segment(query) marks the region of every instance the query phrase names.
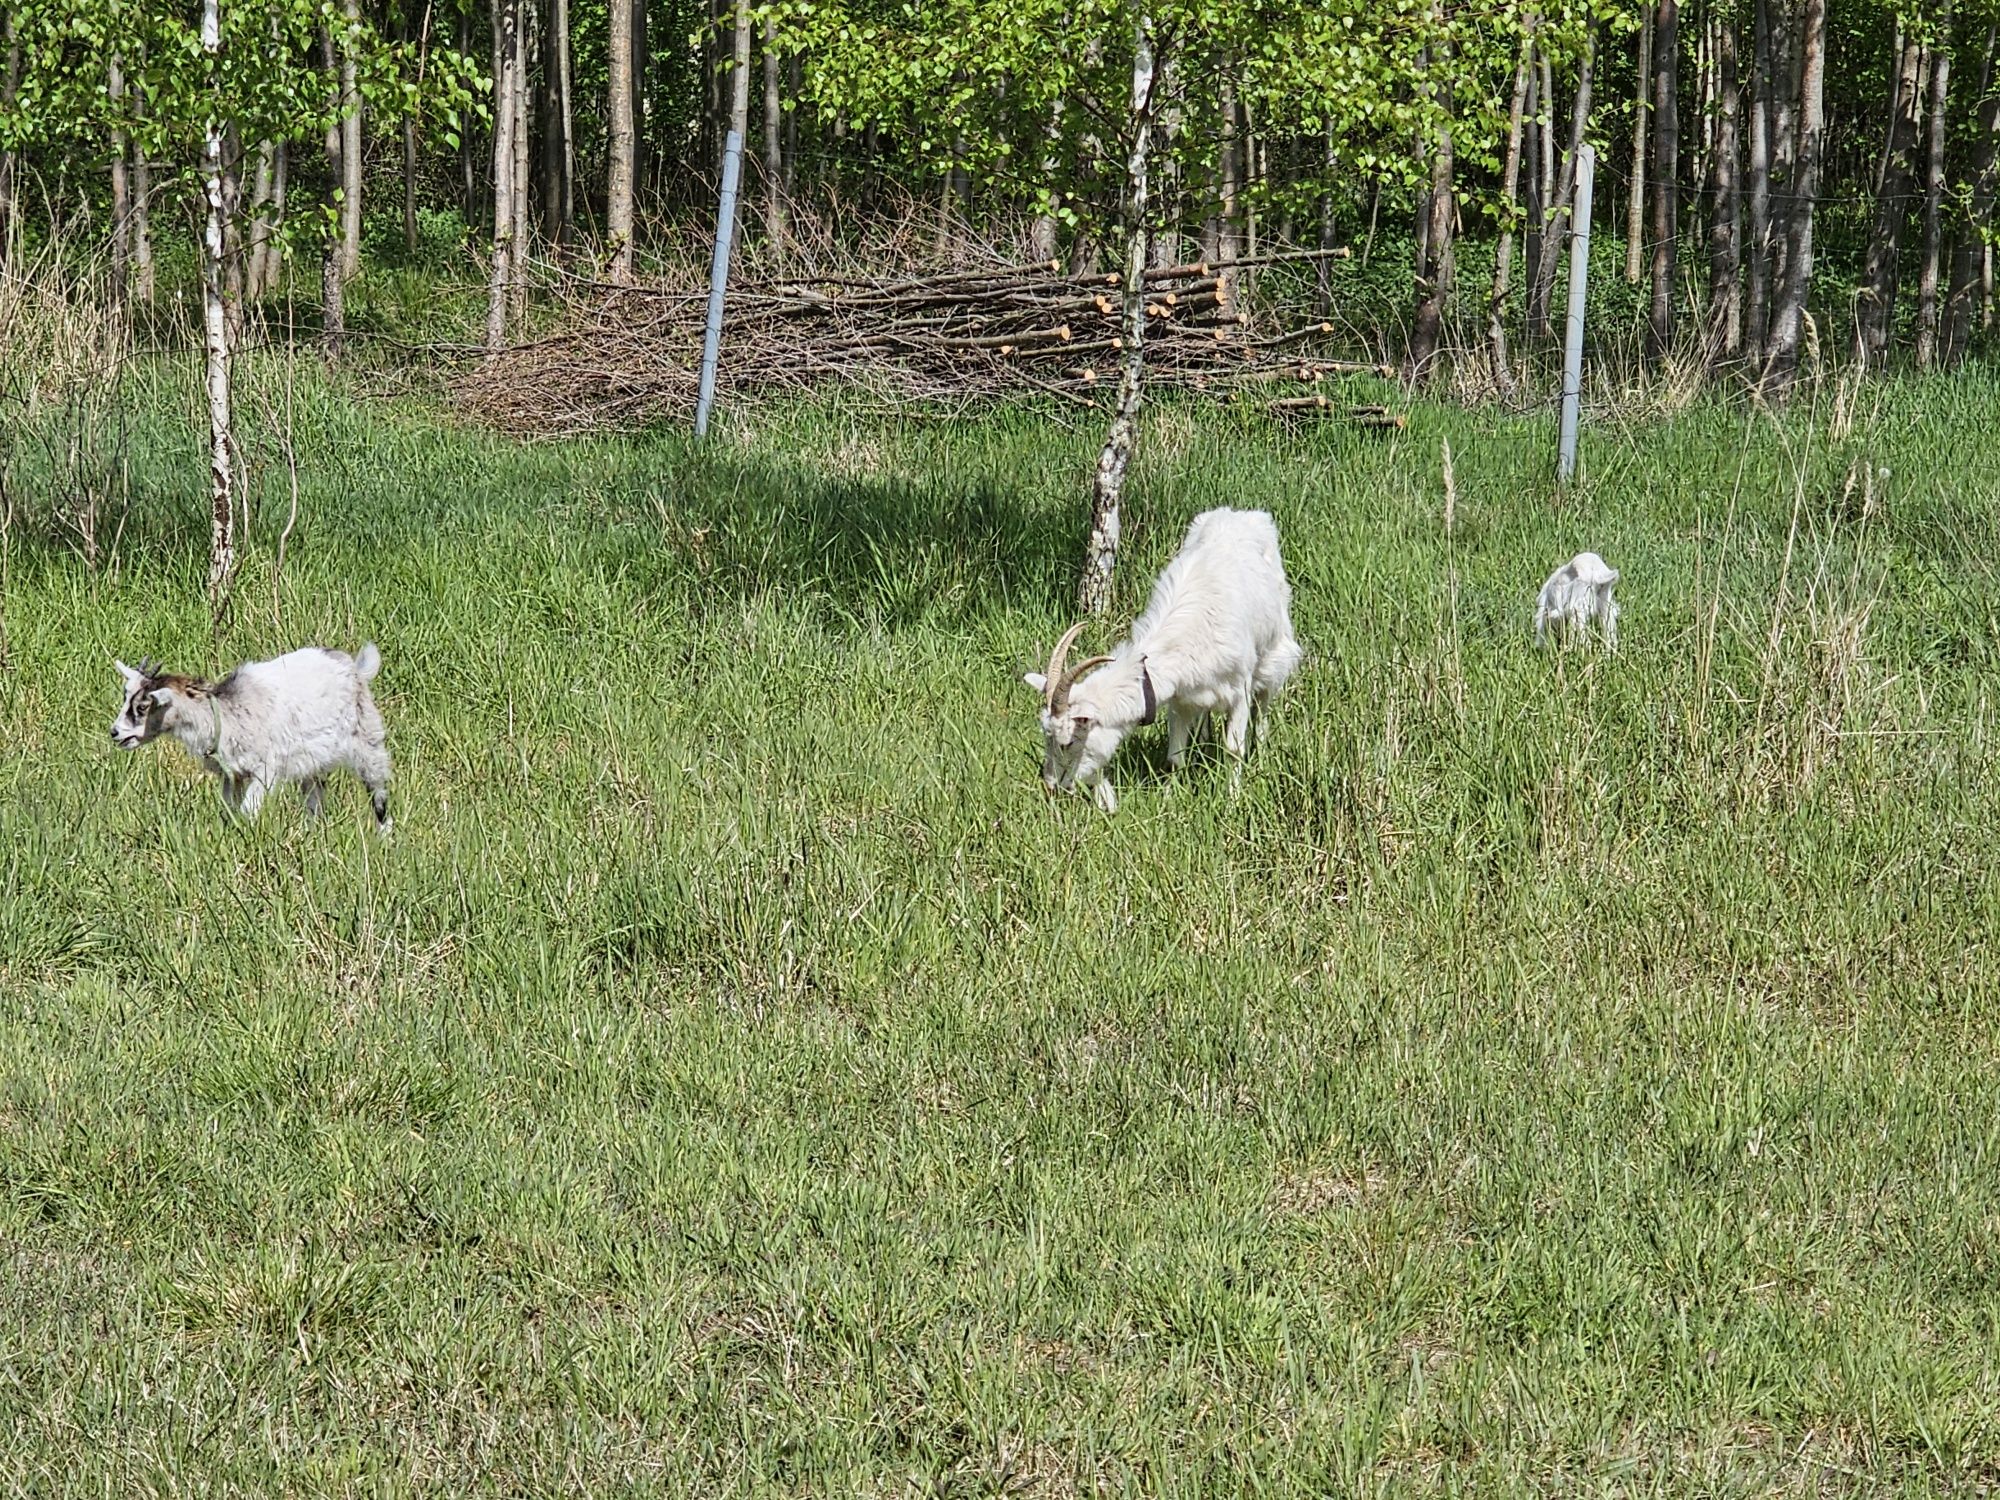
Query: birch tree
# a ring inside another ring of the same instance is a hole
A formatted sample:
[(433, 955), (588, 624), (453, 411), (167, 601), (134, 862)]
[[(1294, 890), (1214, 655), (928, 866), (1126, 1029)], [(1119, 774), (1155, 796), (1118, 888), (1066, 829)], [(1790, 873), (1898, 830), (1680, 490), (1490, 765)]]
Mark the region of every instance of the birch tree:
[(1923, 257), (1920, 270), (1916, 359), (1919, 369), (1928, 369), (1936, 362), (1940, 324), (1939, 289), (1942, 242), (1942, 202), (1945, 175), (1946, 117), (1950, 60), (1950, 10), (1947, 6), (1941, 25), (1941, 39), (1934, 51), (1929, 104), (1923, 216)]
[(633, 54), (633, 0), (608, 0), (608, 139), (606, 231), (609, 280), (618, 284), (630, 284), (633, 274), (634, 187), (635, 161)]
[(234, 430), (231, 408), (229, 321), (225, 304), (226, 274), (224, 261), (227, 212), (225, 192), (220, 0), (204, 0), (200, 31), (201, 50), (207, 63), (208, 111), (205, 122), (200, 173), (205, 212), (202, 227), (201, 277), (204, 317), (205, 384), (210, 438), (211, 524), (208, 590), (213, 609), (221, 611), (236, 571), (236, 478)]
[(362, 138), (362, 100), (359, 81), (359, 51), (364, 42), (358, 0), (344, 0), (339, 34), (340, 134), (340, 213), (341, 275), (350, 279), (358, 272), (360, 259), (363, 173)]
[(1804, 0), (1799, 27), (1799, 84), (1792, 165), (1791, 195), (1794, 207), (1787, 217), (1787, 241), (1783, 283), (1775, 299), (1760, 386), (1768, 398), (1779, 402), (1788, 395), (1796, 377), (1806, 298), (1813, 265), (1814, 210), (1819, 178), (1821, 143), (1824, 126), (1824, 85), (1826, 54), (1826, 0)]
[(1124, 346), (1119, 388), (1113, 413), (1093, 476), (1089, 530), (1077, 590), (1078, 609), (1085, 614), (1102, 614), (1110, 609), (1121, 531), (1120, 501), (1132, 451), (1144, 376), (1145, 313), (1144, 278), (1147, 260), (1148, 170), (1154, 116), (1155, 53), (1152, 15), (1144, 0), (1135, 5), (1125, 220), (1125, 251), (1121, 317)]
[[(236, 452), (231, 387), (239, 293), (231, 253), (241, 243), (240, 142), (307, 140), (339, 122), (342, 96), (320, 65), (323, 25), (330, 19), (315, 0), (284, 0), (258, 6), (203, 0), (193, 20), (178, 8), (51, 0), (9, 7), (18, 47), (17, 94), (33, 106), (0, 111), (0, 145), (72, 150), (76, 142), (128, 142), (134, 168), (128, 183), (134, 216), (153, 185), (138, 175), (137, 163), (160, 168), (160, 187), (187, 191), (195, 212), (210, 485), (209, 597), (218, 611), (225, 606), (239, 559), (240, 469)], [(406, 56), (359, 19), (349, 27), (359, 97), (404, 102), (415, 96)], [(431, 71), (431, 95), (449, 112), (469, 102), (469, 69), (459, 60)], [(102, 66), (114, 35), (123, 75), (114, 90)]]
[(493, 223), (485, 343), (489, 354), (496, 353), (505, 345), (512, 292), (512, 258), (519, 242), (519, 226), (515, 219), (515, 148), (517, 117), (516, 94), (520, 86), (519, 47), (521, 0), (494, 0), (492, 15), (494, 69), (492, 164), (494, 186)]
[(1514, 220), (1522, 149), (1522, 124), (1533, 59), (1533, 28), (1525, 28), (1512, 88), (1509, 123), (1501, 187), (1501, 227), (1489, 300), (1488, 341), (1495, 384), (1504, 392), (1511, 393), (1514, 385), (1505, 332), (1506, 307), (1513, 253)]
[(1649, 351), (1655, 360), (1663, 359), (1670, 351), (1674, 333), (1674, 289), (1679, 233), (1678, 196), (1679, 160), (1679, 17), (1677, 0), (1659, 0), (1653, 19), (1654, 114), (1652, 178), (1653, 204)]
[(1925, 49), (1922, 36), (1914, 29), (1902, 31), (1885, 148), (1878, 173), (1873, 216), (1856, 304), (1853, 351), (1856, 362), (1879, 366), (1886, 354), (1894, 318), (1902, 234), (1915, 177), (1915, 150), (1920, 118)]

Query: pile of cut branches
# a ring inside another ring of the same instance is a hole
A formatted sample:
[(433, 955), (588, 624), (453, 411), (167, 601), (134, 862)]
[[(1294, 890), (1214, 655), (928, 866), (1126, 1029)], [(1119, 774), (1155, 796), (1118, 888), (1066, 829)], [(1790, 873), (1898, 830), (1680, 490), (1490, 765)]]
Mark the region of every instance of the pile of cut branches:
[[(1109, 406), (1117, 384), (1123, 347), (1117, 275), (1067, 275), (1050, 265), (980, 269), (890, 280), (829, 276), (733, 286), (726, 309), (718, 385), (719, 400), (804, 390), (826, 382), (870, 385), (900, 400), (949, 400), (1040, 391), (1086, 406)], [(552, 435), (686, 418), (696, 400), (706, 292), (665, 286), (618, 287), (571, 282), (560, 332), (504, 350), (459, 378), (457, 399), (474, 416), (512, 432)], [(1255, 381), (1317, 381), (1329, 374), (1387, 369), (1331, 357), (1336, 332), (1330, 322), (1268, 328), (1241, 309), (1232, 278), (1254, 262), (1180, 265), (1146, 272), (1147, 382), (1228, 395)]]

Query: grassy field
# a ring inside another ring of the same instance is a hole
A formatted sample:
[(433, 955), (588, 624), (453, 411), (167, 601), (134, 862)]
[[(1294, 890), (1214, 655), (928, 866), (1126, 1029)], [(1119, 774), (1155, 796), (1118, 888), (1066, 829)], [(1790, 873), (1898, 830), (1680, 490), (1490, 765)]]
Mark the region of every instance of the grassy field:
[[(1215, 747), (1169, 782), (1155, 730), (1114, 763), (1118, 816), (1042, 796), (1033, 696), (1019, 681), (1061, 629), (1093, 431), (1029, 413), (902, 422), (828, 407), (761, 412), (700, 451), (676, 436), (526, 448), (457, 428), (421, 405), (300, 392), (301, 518), (276, 588), (269, 554), (288, 504), (274, 463), (234, 621), (215, 637), (200, 599), (203, 468), (186, 378), (132, 419), (135, 509), (98, 570), (16, 528), (6, 543), (0, 714), (0, 1494), (1988, 1494), (2000, 1480), (2000, 893), (1994, 867), (2000, 388), (1970, 377), (1803, 405), (1783, 427), (1713, 406), (1586, 433), (1587, 484), (1559, 505), (1548, 486), (1552, 422), (1420, 408), (1396, 437), (1177, 407), (1151, 412), (1133, 482), (1122, 619), (1197, 509), (1227, 501), (1278, 515), (1308, 660), (1233, 798)], [(174, 746), (115, 752), (113, 653), (204, 672), (306, 641), (382, 645), (398, 836), (381, 846), (351, 781), (315, 826), (285, 794), (250, 829), (221, 827), (215, 790)], [(1624, 653), (1536, 654), (1528, 630), (1540, 578), (1583, 546), (1624, 569)], [(11, 485), (32, 498), (43, 447), (20, 443)]]

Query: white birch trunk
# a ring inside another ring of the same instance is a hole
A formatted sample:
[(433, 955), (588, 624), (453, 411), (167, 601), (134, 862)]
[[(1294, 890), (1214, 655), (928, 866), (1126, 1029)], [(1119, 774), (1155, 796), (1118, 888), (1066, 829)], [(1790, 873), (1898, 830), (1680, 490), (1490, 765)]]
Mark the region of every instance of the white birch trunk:
[(343, 113), (341, 123), (342, 188), (341, 223), (341, 268), (343, 276), (352, 278), (359, 270), (363, 195), (362, 108), (358, 91), (357, 68), (352, 31), (359, 23), (358, 0), (345, 0), (340, 60), (340, 81)]
[(531, 59), (538, 28), (538, 13), (534, 8), (534, 0), (514, 0), (520, 12), (516, 19), (513, 101), (512, 223), (515, 235), (510, 256), (509, 319), (515, 327), (525, 320), (529, 265), (532, 249), (532, 219), (530, 211), (530, 153), (531, 133), (529, 116)]
[(1078, 607), (1084, 614), (1101, 614), (1110, 608), (1120, 537), (1120, 500), (1133, 446), (1143, 381), (1145, 321), (1144, 274), (1147, 261), (1148, 159), (1154, 115), (1153, 92), (1155, 62), (1150, 11), (1142, 5), (1136, 14), (1131, 116), (1133, 134), (1128, 164), (1128, 193), (1122, 318), (1123, 366), (1116, 406), (1093, 480), (1091, 525), (1078, 587)]
[(494, 217), (486, 340), (488, 353), (497, 353), (504, 345), (507, 332), (511, 282), (511, 262), (515, 244), (514, 201), (514, 93), (517, 87), (519, 0), (495, 0), (493, 19), (495, 34), (494, 126), (493, 147)]
[(223, 123), (220, 117), (219, 81), (220, 27), (219, 0), (203, 0), (200, 43), (209, 61), (210, 115), (205, 130), (201, 175), (205, 209), (202, 255), (207, 403), (210, 427), (211, 483), (211, 552), (208, 585), (211, 605), (219, 613), (224, 604), (236, 569), (235, 486), (231, 405), (229, 320), (225, 303), (226, 200)]

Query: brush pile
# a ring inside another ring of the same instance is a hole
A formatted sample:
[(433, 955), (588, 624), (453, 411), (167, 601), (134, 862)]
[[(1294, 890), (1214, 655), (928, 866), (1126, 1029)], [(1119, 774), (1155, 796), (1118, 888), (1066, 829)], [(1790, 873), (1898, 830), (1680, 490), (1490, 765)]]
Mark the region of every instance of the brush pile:
[[(1117, 390), (1123, 347), (1119, 275), (1069, 276), (1052, 265), (972, 270), (886, 281), (834, 276), (737, 285), (729, 293), (723, 332), (717, 400), (802, 391), (826, 382), (863, 384), (903, 400), (947, 400), (1037, 392), (1108, 410)], [(556, 435), (688, 418), (696, 399), (706, 304), (705, 290), (587, 284), (573, 287), (561, 332), (509, 348), (465, 374), (455, 387), (462, 407), (485, 422), (522, 434)], [(1388, 369), (1329, 357), (1335, 327), (1324, 321), (1288, 329), (1261, 327), (1240, 309), (1232, 277), (1251, 263), (1164, 267), (1146, 272), (1147, 383), (1229, 395), (1256, 381), (1317, 381), (1328, 374)]]

